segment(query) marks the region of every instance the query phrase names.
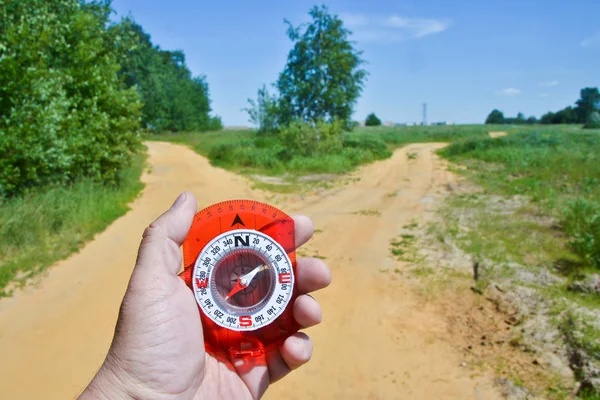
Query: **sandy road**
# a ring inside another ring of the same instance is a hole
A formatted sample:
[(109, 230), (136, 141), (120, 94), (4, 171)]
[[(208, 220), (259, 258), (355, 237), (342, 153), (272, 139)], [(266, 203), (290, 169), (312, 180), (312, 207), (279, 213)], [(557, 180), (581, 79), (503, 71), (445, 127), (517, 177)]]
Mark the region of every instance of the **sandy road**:
[[(309, 331), (315, 342), (313, 361), (270, 390), (266, 398), (449, 399), (495, 399), (500, 397), (487, 377), (473, 378), (473, 371), (460, 367), (461, 358), (446, 338), (446, 320), (418, 300), (409, 288), (379, 272), (381, 268), (393, 267), (394, 263), (389, 257), (389, 241), (415, 218), (426, 218), (438, 190), (453, 179), (432, 153), (440, 145), (419, 143), (396, 151), (392, 158), (363, 168), (354, 174), (356, 181), (339, 189), (302, 198), (287, 196), (276, 205), (291, 213), (301, 212), (311, 217), (321, 230), (302, 253), (325, 255), (333, 271), (334, 282), (330, 288), (314, 296), (322, 303), (325, 319), (322, 325)], [(79, 253), (55, 266), (37, 285), (0, 302), (0, 399), (61, 399), (74, 397), (86, 384), (100, 364), (109, 346), (120, 302), (135, 259), (135, 253), (144, 227), (170, 205), (180, 191), (189, 190), (195, 194), (201, 207), (231, 198), (251, 198), (264, 201), (265, 193), (251, 190), (243, 178), (210, 166), (206, 160), (185, 147), (163, 143), (148, 143), (151, 169), (144, 177), (146, 188), (129, 213), (115, 222)], [(408, 159), (408, 153), (416, 154), (416, 159)]]

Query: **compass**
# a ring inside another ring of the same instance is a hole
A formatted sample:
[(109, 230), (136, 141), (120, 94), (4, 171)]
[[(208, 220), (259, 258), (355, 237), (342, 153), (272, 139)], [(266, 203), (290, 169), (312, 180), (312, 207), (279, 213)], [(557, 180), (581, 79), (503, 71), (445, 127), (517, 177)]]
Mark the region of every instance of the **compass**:
[(180, 275), (193, 292), (200, 311), (206, 349), (210, 354), (227, 353), (235, 357), (250, 357), (260, 355), (279, 345), (299, 328), (292, 315), (293, 300), (297, 297), (295, 286), (295, 264), (294, 219), (272, 206), (251, 200), (233, 200), (213, 205), (196, 213), (189, 232), (183, 243), (184, 270)]

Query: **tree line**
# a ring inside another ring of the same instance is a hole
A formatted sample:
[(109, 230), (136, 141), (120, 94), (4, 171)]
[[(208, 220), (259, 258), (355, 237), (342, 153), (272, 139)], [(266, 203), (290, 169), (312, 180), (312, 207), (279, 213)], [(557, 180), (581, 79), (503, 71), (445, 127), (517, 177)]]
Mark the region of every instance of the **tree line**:
[(67, 184), (85, 176), (105, 182), (115, 182), (119, 170), (130, 163), (133, 155), (140, 147), (140, 130), (145, 127), (150, 132), (216, 129), (222, 127), (219, 118), (210, 116), (210, 99), (205, 77), (194, 77), (186, 66), (184, 52), (162, 50), (151, 42), (150, 37), (129, 17), (116, 24), (110, 22), (110, 0), (4, 0), (0, 9), (0, 198), (17, 194), (31, 187), (48, 184)]
[(488, 115), (485, 124), (534, 124), (538, 123), (543, 124), (584, 124), (585, 127), (592, 128), (600, 128), (600, 93), (597, 87), (587, 87), (580, 90), (580, 97), (575, 103), (575, 107), (569, 106), (556, 112), (549, 112), (543, 115), (539, 120), (533, 116), (526, 119), (522, 113), (518, 113), (517, 118), (508, 118), (500, 111), (495, 109)]

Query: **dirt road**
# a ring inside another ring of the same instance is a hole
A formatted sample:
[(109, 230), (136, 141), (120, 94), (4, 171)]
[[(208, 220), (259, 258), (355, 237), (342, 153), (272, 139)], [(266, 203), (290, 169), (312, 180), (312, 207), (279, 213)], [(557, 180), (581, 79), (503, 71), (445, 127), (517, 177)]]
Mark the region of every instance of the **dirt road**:
[[(440, 145), (419, 143), (397, 150), (391, 159), (365, 167), (353, 174), (353, 182), (343, 187), (306, 196), (284, 196), (278, 198), (276, 205), (291, 213), (303, 213), (313, 218), (316, 228), (321, 230), (302, 253), (309, 255), (318, 254), (325, 257), (333, 272), (334, 282), (330, 288), (314, 296), (323, 304), (324, 324), (309, 331), (315, 342), (313, 361), (271, 389), (266, 398), (308, 399), (312, 398), (403, 399), (493, 399), (501, 398), (488, 377), (474, 377), (474, 371), (460, 366), (462, 359), (447, 338), (446, 320), (414, 295), (410, 288), (380, 272), (382, 268), (393, 268), (394, 262), (389, 256), (389, 243), (411, 220), (425, 218), (432, 211), (437, 191), (453, 179), (432, 153)], [(144, 227), (168, 207), (179, 192), (189, 190), (197, 196), (200, 207), (231, 198), (267, 199), (268, 194), (252, 190), (245, 179), (213, 167), (204, 159), (185, 147), (163, 143), (148, 143), (151, 169), (144, 177), (147, 186), (128, 214), (118, 220), (79, 253), (53, 267), (39, 284), (0, 302), (0, 399), (64, 399), (76, 396), (98, 368), (109, 346), (120, 302), (135, 259), (135, 253)]]

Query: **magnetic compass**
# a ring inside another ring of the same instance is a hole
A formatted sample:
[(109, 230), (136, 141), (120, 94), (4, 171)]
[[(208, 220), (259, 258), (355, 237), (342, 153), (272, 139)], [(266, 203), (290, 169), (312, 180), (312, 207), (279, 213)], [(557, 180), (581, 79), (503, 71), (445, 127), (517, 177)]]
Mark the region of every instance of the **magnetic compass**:
[(184, 270), (180, 275), (193, 291), (200, 310), (206, 350), (211, 353), (226, 353), (238, 357), (258, 356), (279, 345), (299, 328), (292, 315), (293, 300), (297, 297), (295, 286), (295, 263), (294, 222), (292, 218), (270, 205), (250, 200), (234, 200), (216, 204), (198, 212), (183, 244)]

